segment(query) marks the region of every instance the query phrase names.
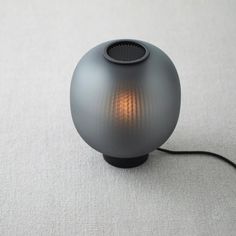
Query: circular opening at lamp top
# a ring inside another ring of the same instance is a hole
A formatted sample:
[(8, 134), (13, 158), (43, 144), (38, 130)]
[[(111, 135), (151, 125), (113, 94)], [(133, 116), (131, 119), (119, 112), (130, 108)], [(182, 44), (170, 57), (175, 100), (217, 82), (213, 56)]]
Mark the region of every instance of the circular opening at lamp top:
[(120, 40), (113, 42), (106, 47), (104, 53), (104, 57), (109, 61), (113, 63), (122, 64), (133, 64), (141, 62), (147, 59), (149, 55), (149, 52), (147, 48), (141, 43), (134, 40)]

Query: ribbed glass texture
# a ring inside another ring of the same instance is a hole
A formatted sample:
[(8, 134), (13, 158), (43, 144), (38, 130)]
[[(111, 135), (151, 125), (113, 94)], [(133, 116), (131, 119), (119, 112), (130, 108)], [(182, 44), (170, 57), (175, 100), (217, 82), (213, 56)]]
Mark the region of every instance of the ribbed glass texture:
[(84, 140), (92, 147), (104, 154), (116, 157), (134, 157), (146, 154), (154, 150), (165, 142), (174, 130), (178, 119), (180, 107), (180, 85), (177, 73), (173, 64), (169, 58), (158, 48), (148, 43), (137, 41), (133, 42), (144, 46), (150, 55), (141, 61), (128, 64), (122, 64), (122, 60), (117, 62), (106, 58), (106, 50), (115, 42), (111, 41), (99, 45), (88, 52), (79, 62), (74, 72), (71, 84), (71, 92), (70, 97), (72, 117), (76, 128)]

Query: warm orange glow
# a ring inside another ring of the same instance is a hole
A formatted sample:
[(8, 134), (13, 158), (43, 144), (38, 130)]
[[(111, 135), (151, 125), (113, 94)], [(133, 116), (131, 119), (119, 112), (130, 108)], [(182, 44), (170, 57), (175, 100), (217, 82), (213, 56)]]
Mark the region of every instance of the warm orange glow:
[(113, 103), (113, 113), (115, 117), (118, 121), (124, 123), (122, 124), (127, 124), (131, 125), (136, 121), (138, 113), (138, 104), (137, 93), (134, 92), (136, 91), (130, 90), (120, 90), (116, 92)]

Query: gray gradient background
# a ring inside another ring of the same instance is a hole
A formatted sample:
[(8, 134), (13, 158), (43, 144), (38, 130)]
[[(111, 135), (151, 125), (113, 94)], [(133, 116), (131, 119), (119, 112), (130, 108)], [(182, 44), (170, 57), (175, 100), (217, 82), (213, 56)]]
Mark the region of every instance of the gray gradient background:
[(79, 137), (72, 123), (69, 105), (69, 92), (71, 76), (78, 61), (85, 52), (102, 41), (118, 38), (136, 38), (155, 44), (167, 53), (176, 65), (182, 85), (182, 106), (179, 122), (174, 133), (164, 146), (175, 150), (196, 149), (215, 151), (236, 161), (236, 15), (236, 1), (119, 1), (68, 1), (64, 0), (50, 1), (0, 1), (0, 236), (64, 235), (148, 235), (215, 235), (236, 235), (236, 175), (234, 169), (218, 160), (201, 156), (171, 156), (155, 151), (143, 166), (128, 170), (117, 169), (105, 163), (100, 154), (91, 148)]

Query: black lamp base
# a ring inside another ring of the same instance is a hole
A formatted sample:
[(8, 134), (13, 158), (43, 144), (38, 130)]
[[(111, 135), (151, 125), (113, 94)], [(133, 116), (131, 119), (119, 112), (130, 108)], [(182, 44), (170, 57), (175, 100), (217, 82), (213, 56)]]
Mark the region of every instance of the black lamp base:
[(149, 154), (143, 155), (143, 156), (128, 158), (121, 158), (113, 157), (103, 154), (103, 156), (106, 162), (108, 162), (110, 165), (121, 168), (130, 168), (138, 166), (144, 163), (148, 158)]

